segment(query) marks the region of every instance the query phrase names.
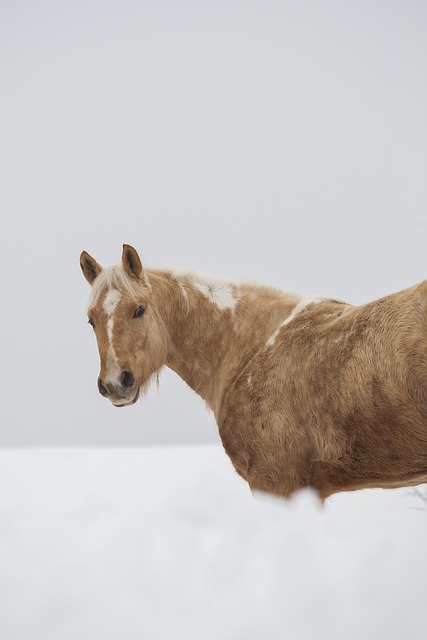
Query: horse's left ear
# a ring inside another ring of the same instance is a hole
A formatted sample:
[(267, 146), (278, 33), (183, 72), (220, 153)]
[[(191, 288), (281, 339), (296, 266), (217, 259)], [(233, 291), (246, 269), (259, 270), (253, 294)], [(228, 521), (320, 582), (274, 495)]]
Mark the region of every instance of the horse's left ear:
[(145, 275), (143, 266), (139, 256), (136, 250), (131, 246), (125, 243), (123, 246), (122, 260), (122, 264), (125, 271), (129, 276), (136, 278), (140, 280), (145, 281)]

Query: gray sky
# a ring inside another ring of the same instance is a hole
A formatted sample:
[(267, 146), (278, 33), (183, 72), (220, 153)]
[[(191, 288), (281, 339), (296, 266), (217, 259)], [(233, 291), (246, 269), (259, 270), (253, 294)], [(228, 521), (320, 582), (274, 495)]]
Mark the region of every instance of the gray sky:
[(148, 266), (172, 265), (260, 281), (303, 293), (329, 295), (360, 303), (403, 288), (426, 277), (427, 59), (427, 2), (415, 1), (220, 1), (210, 2), (65, 0), (0, 2), (0, 139), (2, 240), (2, 341), (0, 445), (132, 444), (215, 441), (216, 426), (202, 403), (172, 372), (164, 374), (159, 390), (131, 408), (119, 412), (97, 393), (98, 357), (94, 337), (86, 322), (85, 307), (89, 292), (77, 262), (83, 248), (104, 265), (119, 260), (123, 241), (134, 245)]

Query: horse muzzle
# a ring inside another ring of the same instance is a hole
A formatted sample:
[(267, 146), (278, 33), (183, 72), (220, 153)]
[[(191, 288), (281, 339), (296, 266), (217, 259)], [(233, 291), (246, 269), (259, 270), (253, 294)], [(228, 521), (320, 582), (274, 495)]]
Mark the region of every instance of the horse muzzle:
[(119, 407), (132, 405), (136, 402), (139, 396), (139, 385), (137, 388), (135, 393), (135, 380), (133, 374), (128, 371), (122, 371), (118, 377), (117, 382), (108, 381), (98, 378), (98, 389), (100, 394), (111, 401), (113, 405)]

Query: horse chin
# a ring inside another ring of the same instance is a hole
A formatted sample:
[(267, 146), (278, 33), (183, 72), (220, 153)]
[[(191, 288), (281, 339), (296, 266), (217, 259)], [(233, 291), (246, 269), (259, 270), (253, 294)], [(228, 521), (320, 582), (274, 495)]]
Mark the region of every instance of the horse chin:
[(136, 403), (139, 398), (145, 396), (148, 392), (153, 383), (159, 384), (159, 371), (155, 371), (144, 381), (140, 382), (135, 395), (132, 400), (125, 400), (112, 404), (116, 407), (123, 407), (130, 406)]
[(139, 397), (140, 393), (140, 388), (138, 388), (136, 393), (132, 400), (127, 400), (123, 402), (119, 403), (114, 403), (112, 404), (116, 407), (125, 407), (130, 406), (136, 403)]

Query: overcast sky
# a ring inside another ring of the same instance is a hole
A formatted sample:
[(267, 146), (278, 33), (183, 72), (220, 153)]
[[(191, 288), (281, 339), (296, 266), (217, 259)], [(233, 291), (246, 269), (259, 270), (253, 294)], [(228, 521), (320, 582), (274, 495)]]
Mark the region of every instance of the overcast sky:
[(85, 311), (89, 290), (77, 264), (81, 250), (87, 250), (103, 265), (120, 260), (122, 242), (134, 244), (147, 266), (173, 265), (269, 283), (287, 290), (338, 297), (359, 304), (414, 284), (427, 276), (427, 124), (427, 3), (423, 1), (336, 0), (188, 1), (74, 0), (0, 1), (0, 136), (2, 244), (2, 340), (0, 445), (133, 444), (216, 441), (216, 425), (202, 403), (174, 373), (164, 374), (157, 392), (127, 410), (118, 411), (97, 393), (98, 353)]

